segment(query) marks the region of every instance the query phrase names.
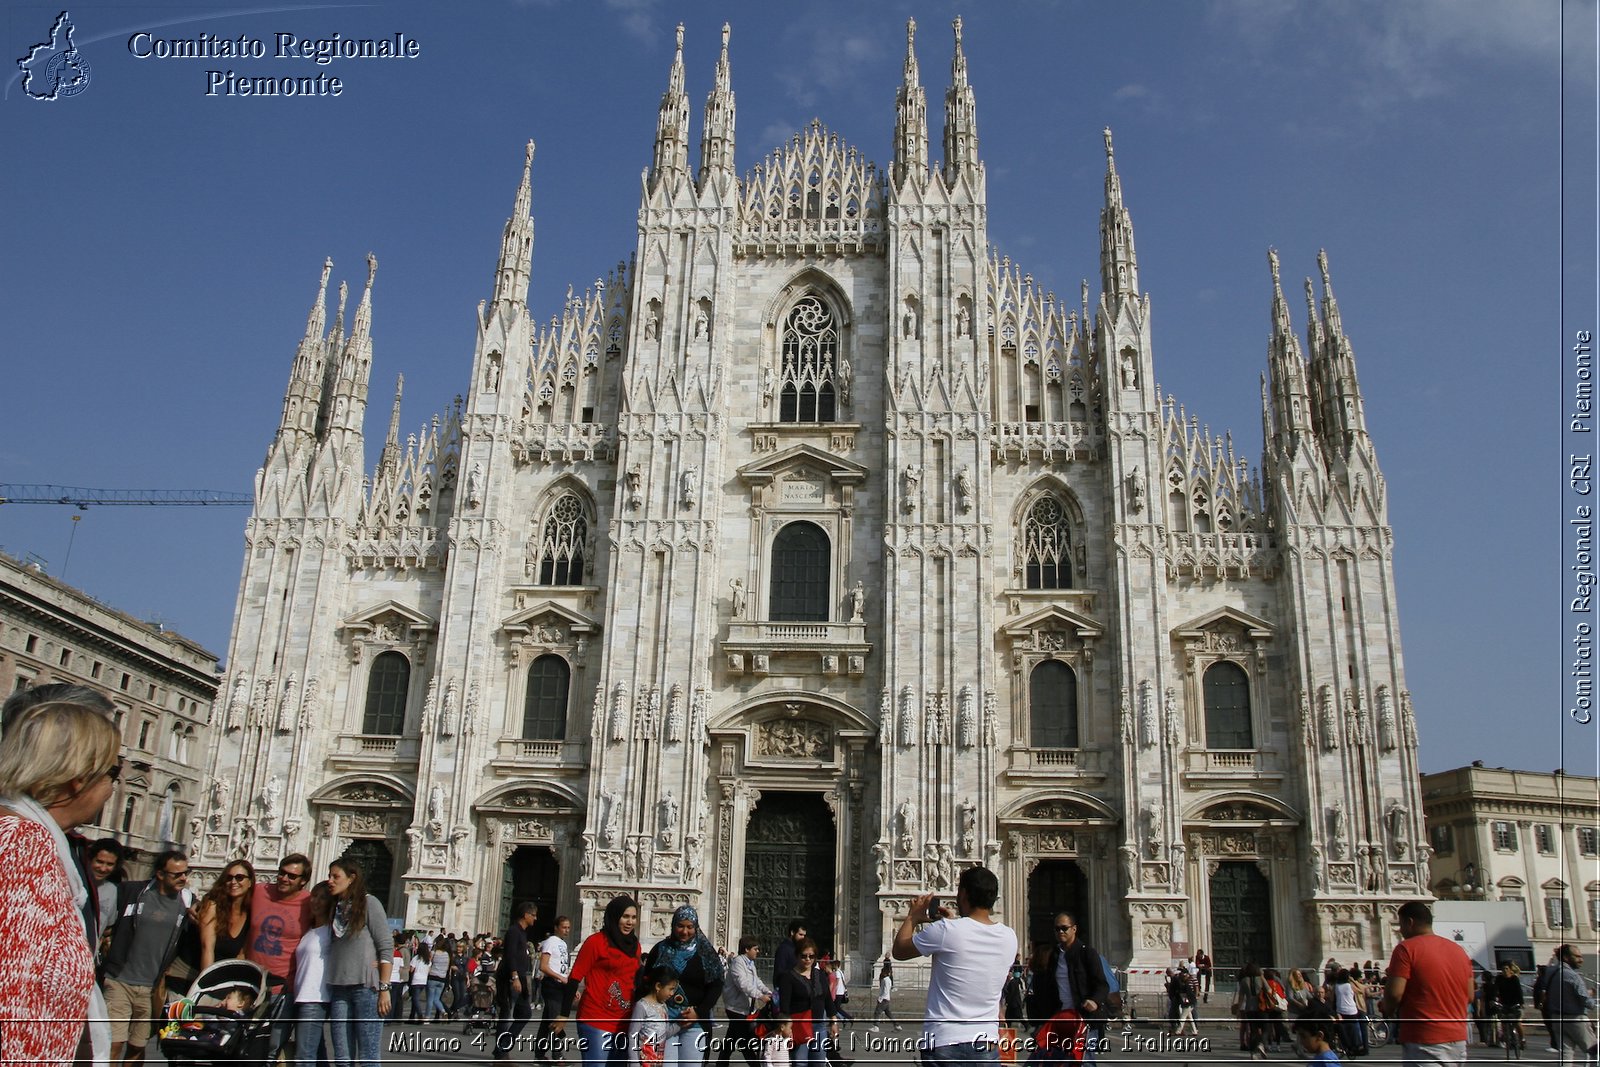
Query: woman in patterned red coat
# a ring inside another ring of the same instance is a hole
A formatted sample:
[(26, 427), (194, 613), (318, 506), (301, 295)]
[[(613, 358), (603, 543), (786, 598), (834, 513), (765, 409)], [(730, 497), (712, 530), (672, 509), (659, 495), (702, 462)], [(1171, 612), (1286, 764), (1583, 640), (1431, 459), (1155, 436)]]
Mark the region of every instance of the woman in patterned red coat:
[(120, 769), (117, 730), (102, 712), (79, 704), (47, 702), (25, 710), (0, 739), (0, 926), (13, 944), (26, 945), (31, 959), (48, 961), (48, 965), (0, 968), (0, 1061), (36, 1064), (71, 1064), (87, 1025), (95, 1060), (103, 1064), (110, 1051), (105, 1009), (94, 981), (94, 962), (82, 907), (89, 894), (64, 834), (82, 823), (94, 819), (107, 800)]

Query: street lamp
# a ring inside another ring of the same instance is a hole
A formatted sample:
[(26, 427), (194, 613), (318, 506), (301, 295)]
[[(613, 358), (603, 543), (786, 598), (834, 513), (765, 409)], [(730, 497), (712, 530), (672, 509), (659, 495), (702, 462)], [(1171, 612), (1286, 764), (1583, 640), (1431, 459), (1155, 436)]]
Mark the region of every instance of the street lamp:
[(1460, 884), (1459, 889), (1462, 896), (1468, 899), (1475, 899), (1482, 890), (1481, 886), (1476, 884), (1478, 877), (1478, 868), (1474, 862), (1468, 861), (1460, 870)]

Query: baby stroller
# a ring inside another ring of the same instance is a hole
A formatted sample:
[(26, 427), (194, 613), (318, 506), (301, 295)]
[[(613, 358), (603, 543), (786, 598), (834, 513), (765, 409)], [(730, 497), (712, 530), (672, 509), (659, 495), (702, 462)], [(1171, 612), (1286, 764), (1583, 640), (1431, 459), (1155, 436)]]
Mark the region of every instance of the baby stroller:
[(464, 1024), (464, 1032), (469, 1033), (476, 1028), (494, 1028), (496, 1016), (496, 987), (492, 974), (481, 968), (469, 990), (468, 1001), (462, 1013)]
[(271, 1027), (284, 1010), (285, 995), (269, 991), (270, 976), (260, 965), (242, 960), (224, 960), (207, 967), (193, 982), (188, 998), (170, 1005), (166, 1022), (159, 1032), (159, 1046), (164, 1059), (196, 1065), (249, 1059), (265, 1060), (270, 1044)]

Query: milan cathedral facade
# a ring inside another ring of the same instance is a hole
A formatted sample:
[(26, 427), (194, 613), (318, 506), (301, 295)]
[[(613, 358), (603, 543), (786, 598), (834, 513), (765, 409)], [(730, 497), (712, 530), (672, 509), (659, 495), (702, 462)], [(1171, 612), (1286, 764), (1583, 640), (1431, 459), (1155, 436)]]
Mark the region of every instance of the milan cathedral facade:
[(755, 932), (767, 945), (796, 916), (832, 951), (858, 961), (882, 954), (909, 897), (931, 888), (952, 896), (960, 868), (982, 862), (1000, 874), (1002, 919), (1040, 938), (1057, 908), (1075, 909), (1092, 942), (1114, 960), (1160, 964), (1205, 947), (1222, 966), (1386, 955), (1398, 904), (1428, 893), (1414, 718), (1402, 671), (1385, 489), (1325, 257), (1298, 335), (1272, 257), (1259, 467), (1156, 392), (1151, 297), (1140, 289), (1133, 230), (1108, 132), (1097, 295), (1061, 302), (989, 246), (976, 110), (957, 21), (940, 163), (930, 166), (927, 106), (910, 30), (887, 171), (814, 124), (739, 175), (726, 27), (693, 168), (680, 26), (629, 262), (538, 326), (527, 303), (534, 239), (531, 143), (458, 402), (402, 441), (395, 409), (375, 471), (363, 460), (376, 260), (350, 319), (343, 285), (329, 325), (328, 263), (293, 363), (279, 427), (259, 474), (218, 721), (215, 773), (193, 825), (196, 866), (307, 851), (318, 865), (353, 852), (392, 911), (417, 928), (496, 929), (514, 896), (592, 928), (610, 895), (636, 894), (652, 939), (680, 903), (694, 903), (717, 944)]

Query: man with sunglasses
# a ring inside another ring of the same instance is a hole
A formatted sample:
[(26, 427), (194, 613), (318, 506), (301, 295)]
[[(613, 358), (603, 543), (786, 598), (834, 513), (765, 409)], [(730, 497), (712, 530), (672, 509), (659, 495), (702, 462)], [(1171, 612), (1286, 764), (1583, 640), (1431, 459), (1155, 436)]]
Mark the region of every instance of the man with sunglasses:
[(1078, 936), (1079, 926), (1073, 913), (1062, 912), (1055, 916), (1053, 924), (1055, 943), (1041, 965), (1035, 965), (1029, 1008), (1030, 1018), (1039, 1025), (1063, 1011), (1074, 1011), (1080, 1016), (1088, 1030), (1082, 1061), (1089, 1062), (1093, 1060), (1103, 1038), (1109, 989), (1102, 960), (1097, 952)]
[(111, 1064), (142, 1062), (150, 1035), (152, 1018), (161, 1006), (155, 1003), (155, 992), (176, 958), (182, 938), (192, 926), (193, 893), (188, 889), (188, 862), (184, 852), (174, 850), (157, 855), (149, 883), (123, 883), (118, 892), (117, 919), (103, 963), (103, 989), (112, 1029)]
[[(303, 935), (311, 926), (311, 903), (309, 890), (310, 860), (305, 854), (293, 853), (280, 860), (275, 882), (271, 885), (257, 884), (252, 890), (249, 922), (246, 933), (245, 958), (260, 965), (283, 984), (284, 991), (293, 994), (293, 965), (296, 949)], [(274, 1057), (287, 1038), (291, 1023), (281, 1022), (273, 1026), (270, 1054)]]

